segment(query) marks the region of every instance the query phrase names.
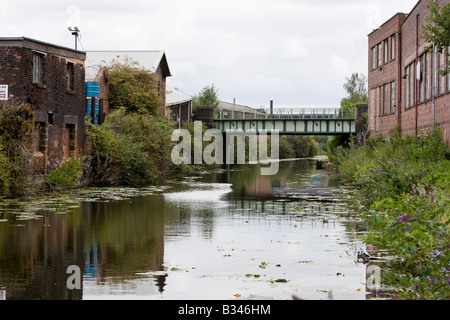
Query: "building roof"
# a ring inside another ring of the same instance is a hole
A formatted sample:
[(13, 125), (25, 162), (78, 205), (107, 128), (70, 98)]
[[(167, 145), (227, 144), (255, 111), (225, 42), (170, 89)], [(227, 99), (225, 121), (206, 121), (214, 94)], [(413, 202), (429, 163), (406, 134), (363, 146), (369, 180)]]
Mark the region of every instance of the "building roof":
[(110, 63), (112, 60), (125, 58), (129, 58), (139, 63), (143, 67), (155, 73), (159, 66), (161, 66), (163, 73), (167, 78), (171, 76), (164, 50), (151, 50), (147, 51), (87, 51), (86, 64), (86, 81), (93, 81), (93, 80), (102, 66), (103, 67)]
[(392, 20), (396, 18), (398, 18), (399, 15), (403, 17), (403, 21), (401, 23), (406, 19), (407, 15), (406, 13), (398, 12), (396, 14), (389, 19), (385, 21), (382, 25), (375, 29), (367, 35), (369, 36), (369, 37), (375, 33), (379, 30), (380, 30), (388, 23)]
[(190, 96), (173, 88), (167, 88), (166, 93), (166, 106), (171, 106), (180, 104), (188, 102), (193, 100), (193, 97)]
[(250, 112), (254, 113), (256, 110), (256, 112), (260, 112), (261, 111), (247, 106), (240, 105), (227, 102), (219, 101), (219, 103), (218, 108), (224, 110), (233, 110), (239, 112)]
[(80, 51), (70, 48), (30, 38), (26, 37), (0, 37), (0, 47), (6, 47), (4, 46), (15, 47), (22, 47), (27, 48), (38, 51), (43, 51), (41, 52), (56, 54), (61, 56), (75, 58), (81, 60), (85, 60), (86, 56), (85, 52)]

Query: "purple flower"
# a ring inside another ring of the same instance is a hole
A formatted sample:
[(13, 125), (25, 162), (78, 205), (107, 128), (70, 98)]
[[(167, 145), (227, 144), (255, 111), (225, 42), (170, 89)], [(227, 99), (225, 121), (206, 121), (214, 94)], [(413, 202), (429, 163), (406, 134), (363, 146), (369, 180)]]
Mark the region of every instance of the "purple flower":
[(414, 291), (417, 292), (419, 288), (419, 284), (417, 282), (414, 287)]
[(436, 196), (432, 195), (430, 200), (432, 201), (430, 202), (434, 202), (435, 198), (435, 197)]
[(398, 216), (398, 220), (401, 222), (405, 222), (409, 219), (409, 215), (404, 215), (399, 217)]

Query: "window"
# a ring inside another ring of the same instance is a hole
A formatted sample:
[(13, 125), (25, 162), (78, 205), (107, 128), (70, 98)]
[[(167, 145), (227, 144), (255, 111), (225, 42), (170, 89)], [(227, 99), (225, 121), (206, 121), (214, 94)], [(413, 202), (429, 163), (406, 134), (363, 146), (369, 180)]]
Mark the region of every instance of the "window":
[(405, 70), (406, 81), (405, 90), (405, 107), (409, 107), (410, 103), (410, 91), (409, 93), (410, 88), (409, 84), (410, 72), (410, 66), (406, 67)]
[(73, 91), (74, 89), (74, 84), (75, 72), (74, 63), (68, 61), (67, 66), (66, 80), (67, 86), (67, 90), (69, 90)]
[(438, 82), (438, 94), (440, 94), (444, 93), (445, 89), (445, 76), (439, 74), (439, 72), (445, 69), (445, 53), (443, 50), (443, 52), (439, 54), (440, 53), (437, 54), (438, 58), (437, 58)]
[(405, 70), (405, 74), (407, 75), (406, 79), (405, 94), (405, 102), (406, 100), (405, 106), (406, 108), (414, 106), (415, 102), (415, 95), (414, 84), (416, 80), (415, 73), (415, 64), (414, 62), (408, 66)]
[(377, 54), (376, 49), (377, 47), (376, 46), (372, 48), (372, 69), (375, 69), (377, 66)]
[(431, 61), (430, 57), (431, 53), (429, 52), (428, 52), (424, 54), (425, 59), (424, 60), (425, 65), (424, 66), (424, 71), (425, 91), (425, 98), (426, 100), (430, 99), (430, 92), (431, 94), (430, 85), (431, 78), (430, 65), (430, 61)]
[[(447, 70), (449, 70), (450, 68), (450, 57), (448, 55), (450, 52), (450, 45), (447, 49)], [(447, 90), (450, 91), (450, 73), (448, 74), (447, 75)]]
[(382, 64), (382, 56), (383, 58), (382, 51), (382, 45), (381, 43), (377, 45), (378, 56), (377, 65), (377, 66), (381, 66)]
[(395, 112), (396, 103), (395, 102), (395, 85), (395, 81), (393, 82), (391, 82), (390, 89), (391, 100), (390, 105), (390, 112), (393, 113)]
[(33, 58), (32, 56), (33, 62), (33, 83), (38, 84), (42, 84), (43, 82), (43, 55), (38, 53), (33, 53)]
[(419, 59), (419, 64), (417, 68), (418, 69), (417, 71), (419, 74), (418, 78), (419, 80), (419, 102), (423, 102), (424, 101), (425, 93), (425, 78), (424, 69), (425, 59), (423, 54)]
[(392, 37), (391, 35), (391, 60), (394, 60), (396, 57), (396, 39), (394, 34)]
[(386, 41), (385, 39), (383, 43), (384, 51), (384, 63), (387, 63), (389, 60), (389, 52), (390, 54), (389, 45), (389, 41), (387, 38)]
[(66, 124), (65, 132), (66, 138), (64, 148), (64, 156), (72, 159), (76, 158), (76, 130), (75, 125), (71, 124)]
[(45, 152), (47, 148), (47, 130), (46, 123), (44, 122), (36, 122), (37, 136), (36, 146), (35, 150), (40, 152), (45, 153)]
[(390, 100), (389, 89), (389, 84), (387, 84), (383, 86), (383, 114), (385, 114), (389, 113), (389, 104)]

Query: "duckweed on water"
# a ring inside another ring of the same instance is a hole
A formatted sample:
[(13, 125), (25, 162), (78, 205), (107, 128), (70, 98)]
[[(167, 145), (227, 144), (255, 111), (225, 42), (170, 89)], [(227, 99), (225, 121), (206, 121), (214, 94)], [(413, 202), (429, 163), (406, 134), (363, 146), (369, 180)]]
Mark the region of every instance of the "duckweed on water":
[(112, 201), (125, 200), (140, 196), (147, 196), (162, 192), (169, 187), (122, 188), (115, 187), (113, 188), (95, 188), (77, 189), (60, 193), (55, 193), (37, 198), (30, 197), (15, 199), (4, 199), (0, 201), (0, 216), (9, 213), (15, 214), (17, 219), (22, 220), (37, 219), (41, 217), (38, 213), (43, 212), (49, 212), (57, 214), (66, 214), (71, 212), (81, 206), (82, 202), (108, 202)]

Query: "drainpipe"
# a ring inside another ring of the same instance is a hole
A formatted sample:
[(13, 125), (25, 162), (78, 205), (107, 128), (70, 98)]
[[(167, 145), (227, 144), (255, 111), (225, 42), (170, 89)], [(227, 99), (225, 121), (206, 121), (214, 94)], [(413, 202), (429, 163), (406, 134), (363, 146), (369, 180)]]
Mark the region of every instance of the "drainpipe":
[(397, 122), (400, 132), (402, 131), (402, 121), (401, 117), (402, 113), (402, 87), (403, 81), (402, 83), (403, 78), (402, 73), (403, 68), (402, 67), (402, 33), (398, 32), (397, 46), (398, 46), (397, 50), (398, 68), (398, 92), (398, 99), (397, 114), (398, 118)]
[[(416, 75), (415, 84), (415, 135), (417, 138), (418, 134), (418, 105), (419, 85), (418, 81), (419, 82), (417, 74)], [(420, 72), (417, 67), (419, 62), (418, 56), (419, 42), (419, 20), (420, 14), (417, 14), (416, 19), (416, 73), (417, 73), (418, 70)]]
[(435, 124), (435, 105), (436, 87), (436, 52), (435, 43), (433, 43), (432, 62), (432, 83), (431, 87), (432, 93), (432, 105), (433, 123), (433, 127)]

